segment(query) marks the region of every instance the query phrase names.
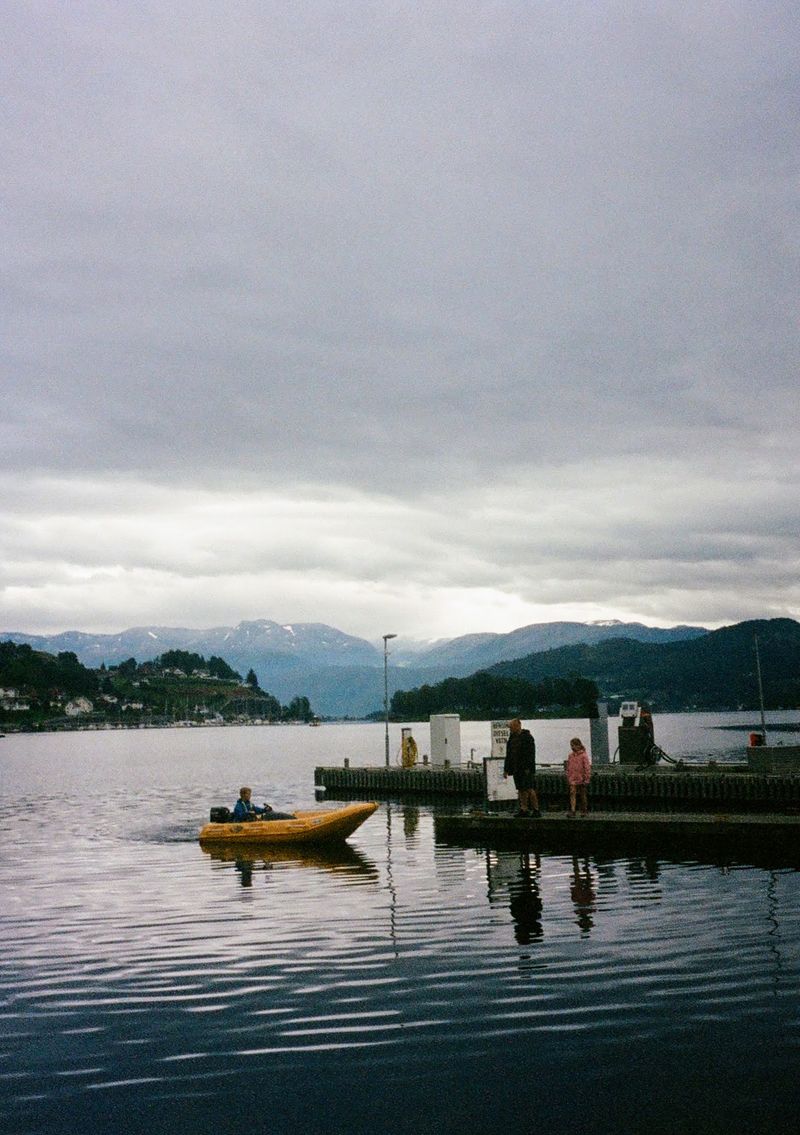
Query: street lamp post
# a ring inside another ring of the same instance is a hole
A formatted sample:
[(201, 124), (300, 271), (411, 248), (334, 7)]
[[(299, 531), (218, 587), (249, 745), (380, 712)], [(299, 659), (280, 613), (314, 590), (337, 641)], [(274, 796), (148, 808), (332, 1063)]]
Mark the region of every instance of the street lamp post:
[(388, 769), (390, 763), (389, 752), (389, 711), (388, 688), (388, 641), (398, 636), (395, 634), (386, 634), (382, 636), (384, 647), (384, 705), (385, 727), (385, 765)]

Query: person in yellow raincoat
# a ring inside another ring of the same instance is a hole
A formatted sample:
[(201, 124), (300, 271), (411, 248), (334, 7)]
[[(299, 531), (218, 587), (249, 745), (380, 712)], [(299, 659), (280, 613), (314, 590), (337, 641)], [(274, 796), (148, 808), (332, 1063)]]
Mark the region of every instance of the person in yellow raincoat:
[(401, 757), (401, 763), (403, 768), (410, 768), (415, 766), (417, 760), (418, 752), (417, 745), (411, 733), (404, 731), (402, 740)]

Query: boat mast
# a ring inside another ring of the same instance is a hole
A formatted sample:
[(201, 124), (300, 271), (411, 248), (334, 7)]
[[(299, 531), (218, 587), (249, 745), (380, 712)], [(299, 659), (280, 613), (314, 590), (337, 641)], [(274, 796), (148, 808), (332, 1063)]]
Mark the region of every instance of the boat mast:
[(758, 639), (757, 633), (754, 637), (755, 653), (760, 704), (761, 726), (764, 739), (765, 746), (767, 742), (765, 719), (763, 689)]

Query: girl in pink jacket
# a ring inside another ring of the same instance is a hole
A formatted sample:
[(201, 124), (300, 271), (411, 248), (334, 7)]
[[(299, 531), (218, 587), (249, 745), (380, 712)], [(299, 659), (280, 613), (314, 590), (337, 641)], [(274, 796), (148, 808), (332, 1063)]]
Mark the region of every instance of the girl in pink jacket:
[(586, 815), (588, 810), (587, 787), (589, 783), (591, 774), (591, 762), (582, 742), (577, 736), (570, 741), (571, 750), (565, 762), (565, 769), (566, 777), (569, 787), (569, 810), (567, 814), (573, 818), (576, 814), (576, 795), (580, 796), (580, 803), (581, 815)]

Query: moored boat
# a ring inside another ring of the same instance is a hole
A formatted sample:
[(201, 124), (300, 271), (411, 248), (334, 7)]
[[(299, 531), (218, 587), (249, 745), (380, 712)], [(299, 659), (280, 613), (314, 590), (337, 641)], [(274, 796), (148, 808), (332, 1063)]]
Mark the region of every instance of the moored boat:
[[(345, 840), (367, 819), (374, 813), (378, 806), (375, 802), (350, 804), (338, 809), (299, 811), (289, 818), (243, 822), (215, 819), (205, 825), (199, 833), (199, 841), (205, 844), (220, 843), (263, 844), (268, 845), (318, 843), (325, 843)], [(220, 816), (220, 809), (212, 809), (212, 815)]]

